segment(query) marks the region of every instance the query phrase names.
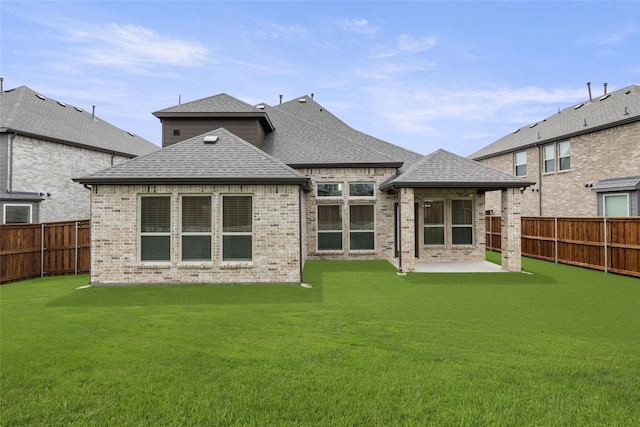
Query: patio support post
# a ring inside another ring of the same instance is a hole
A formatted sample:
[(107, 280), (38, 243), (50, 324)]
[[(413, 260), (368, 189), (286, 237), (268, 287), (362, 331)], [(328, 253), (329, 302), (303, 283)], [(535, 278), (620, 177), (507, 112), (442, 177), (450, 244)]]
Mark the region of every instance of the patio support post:
[(519, 188), (508, 188), (502, 190), (501, 197), (501, 220), (502, 224), (501, 228), (502, 238), (502, 270), (512, 272), (521, 272), (521, 193)]
[(399, 188), (400, 200), (400, 222), (401, 244), (402, 270), (406, 272), (411, 272), (415, 271), (415, 235), (414, 200), (414, 192), (413, 188)]

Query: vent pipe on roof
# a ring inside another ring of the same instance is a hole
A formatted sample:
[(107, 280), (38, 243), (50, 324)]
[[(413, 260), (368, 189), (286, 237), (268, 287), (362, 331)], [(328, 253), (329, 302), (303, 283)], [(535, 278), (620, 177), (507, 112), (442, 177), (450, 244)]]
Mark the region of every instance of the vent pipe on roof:
[(3, 84), (4, 78), (2, 77), (0, 77), (0, 94), (3, 94), (4, 93)]
[(96, 106), (94, 105), (92, 105), (92, 120), (95, 120), (95, 110)]
[(311, 93), (310, 96), (313, 101), (314, 98), (314, 93)]
[(586, 84), (587, 84), (589, 95), (589, 102), (593, 101), (592, 100), (591, 86), (591, 82), (587, 82)]
[(279, 95), (279, 103), (282, 104), (283, 95)]
[(607, 95), (607, 89), (608, 83), (605, 82), (603, 85), (604, 85), (604, 95)]

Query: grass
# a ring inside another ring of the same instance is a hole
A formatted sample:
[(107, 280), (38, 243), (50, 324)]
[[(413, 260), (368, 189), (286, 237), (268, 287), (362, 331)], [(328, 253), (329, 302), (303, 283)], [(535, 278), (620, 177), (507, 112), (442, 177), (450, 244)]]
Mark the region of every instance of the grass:
[[(307, 262), (304, 280), (314, 286), (310, 290), (294, 285), (99, 287), (75, 289), (87, 283), (88, 276), (46, 278), (0, 286), (0, 425), (5, 426), (116, 426), (251, 425), (370, 426), (374, 425), (503, 426), (640, 426), (640, 280), (524, 258), (522, 268), (531, 273), (415, 274), (400, 277), (387, 262)], [(488, 253), (489, 260), (500, 262), (496, 253)]]

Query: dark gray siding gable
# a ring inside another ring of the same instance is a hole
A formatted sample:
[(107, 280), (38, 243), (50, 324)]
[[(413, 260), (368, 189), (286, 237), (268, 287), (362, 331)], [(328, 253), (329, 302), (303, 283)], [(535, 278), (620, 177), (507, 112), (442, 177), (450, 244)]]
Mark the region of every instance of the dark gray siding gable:
[(254, 118), (216, 118), (207, 117), (203, 118), (162, 118), (162, 147), (167, 147), (181, 141), (195, 137), (219, 128), (224, 128), (239, 137), (259, 148), (262, 148), (265, 137), (265, 132), (258, 119)]

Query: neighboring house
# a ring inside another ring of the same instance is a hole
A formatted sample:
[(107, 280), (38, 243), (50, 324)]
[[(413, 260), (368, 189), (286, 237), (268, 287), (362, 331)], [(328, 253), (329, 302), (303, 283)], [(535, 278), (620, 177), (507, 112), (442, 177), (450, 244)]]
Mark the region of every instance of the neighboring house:
[(146, 140), (118, 128), (79, 108), (46, 97), (25, 86), (0, 92), (0, 224), (42, 222), (88, 219), (90, 215), (90, 192), (72, 182), (71, 177), (93, 173), (137, 156), (159, 150), (159, 147)]
[[(472, 154), (469, 158), (507, 173), (512, 173), (537, 184), (523, 191), (522, 206), (522, 215), (529, 216), (638, 216), (640, 192), (640, 86), (632, 85), (625, 88), (590, 99), (560, 111), (552, 116), (519, 129)], [(486, 210), (499, 210), (499, 194), (487, 194)]]
[(223, 93), (153, 113), (162, 120), (163, 149), (94, 174), (73, 179), (92, 188), (92, 255), (91, 278), (92, 284), (145, 283), (299, 283), (305, 260), (338, 260), (397, 259), (401, 271), (414, 271), (416, 262), (455, 261), (481, 261), (485, 258), (484, 192), (501, 189), (503, 196), (503, 270), (520, 271), (520, 189), (532, 183), (440, 149), (426, 157), (352, 129), (307, 95), (273, 107), (265, 104), (253, 106)]

